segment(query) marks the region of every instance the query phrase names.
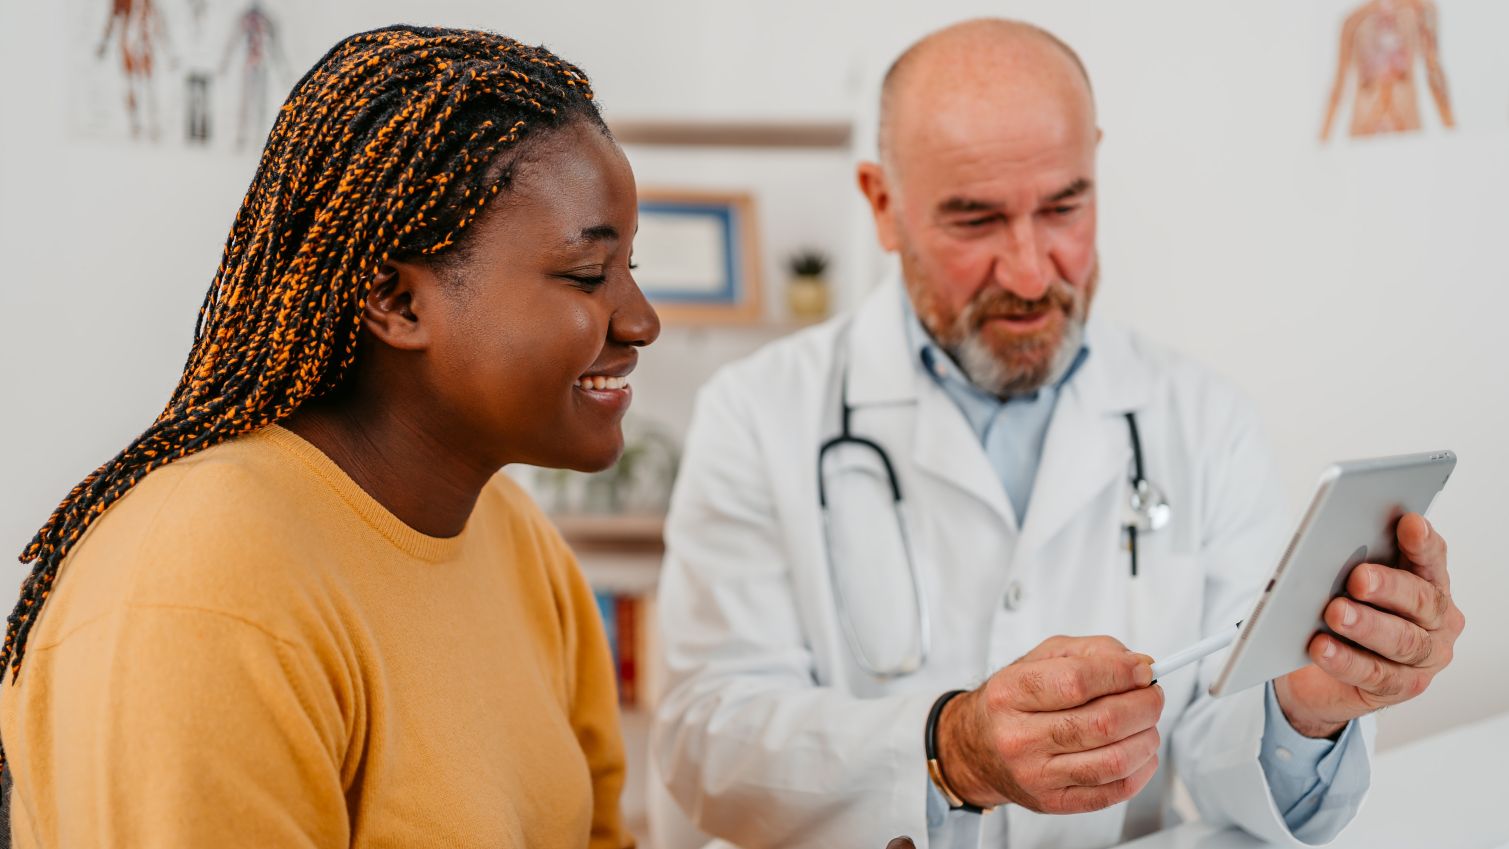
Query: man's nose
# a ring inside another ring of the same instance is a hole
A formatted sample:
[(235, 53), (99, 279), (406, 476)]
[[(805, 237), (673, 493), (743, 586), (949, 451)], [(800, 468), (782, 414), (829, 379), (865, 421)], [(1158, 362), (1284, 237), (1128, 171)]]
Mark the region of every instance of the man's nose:
[(1022, 217), (1012, 222), (1005, 235), (995, 262), (995, 276), (997, 285), (1025, 300), (1034, 301), (1044, 297), (1048, 291), (1053, 277), (1051, 265), (1042, 240), (1037, 232), (1035, 224), (1029, 217)]

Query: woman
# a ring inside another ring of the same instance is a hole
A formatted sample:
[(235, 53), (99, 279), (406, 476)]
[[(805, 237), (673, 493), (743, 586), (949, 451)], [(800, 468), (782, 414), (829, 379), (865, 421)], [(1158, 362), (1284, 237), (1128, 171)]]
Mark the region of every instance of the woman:
[(598, 114), (585, 75), (547, 51), (481, 32), (391, 26), (341, 41), (295, 86), (274, 127), (201, 312), (193, 348), (172, 401), (147, 431), (70, 493), (22, 555), (35, 565), (9, 626), (0, 665), (12, 672), (0, 697), (0, 731), (11, 776), (14, 846), (619, 846), (627, 843), (617, 812), (623, 769), (610, 657), (592, 596), (563, 542), (528, 498), (497, 471), (512, 462), (595, 471), (617, 458), (636, 349), (655, 340), (659, 322), (632, 279), (628, 254), (637, 219), (634, 177)]

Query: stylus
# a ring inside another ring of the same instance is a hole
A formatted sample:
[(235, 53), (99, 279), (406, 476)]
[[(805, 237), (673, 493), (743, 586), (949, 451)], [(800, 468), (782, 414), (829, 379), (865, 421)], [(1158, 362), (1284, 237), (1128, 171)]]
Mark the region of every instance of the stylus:
[(1202, 640), (1176, 652), (1152, 664), (1152, 674), (1155, 681), (1187, 665), (1203, 658), (1230, 645), (1238, 635), (1241, 624), (1239, 621), (1236, 627)]

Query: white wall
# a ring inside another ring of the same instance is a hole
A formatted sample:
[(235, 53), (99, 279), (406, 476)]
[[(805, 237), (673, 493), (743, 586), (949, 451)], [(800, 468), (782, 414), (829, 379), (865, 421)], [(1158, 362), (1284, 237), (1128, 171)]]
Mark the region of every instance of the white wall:
[[(1104, 284), (1098, 308), (1212, 364), (1252, 393), (1267, 416), (1290, 493), (1298, 503), (1325, 462), (1339, 457), (1450, 447), (1463, 459), (1433, 517), (1452, 541), (1455, 589), (1471, 621), (1455, 665), (1425, 697), (1382, 717), (1385, 745), (1509, 708), (1509, 618), (1497, 615), (1509, 595), (1498, 525), (1509, 473), (1509, 360), (1502, 325), (1509, 308), (1509, 54), (1500, 47), (1509, 26), (1509, 4), (1482, 0), (1439, 0), (1445, 63), (1460, 127), (1396, 139), (1315, 144), (1341, 16), (1352, 0), (1274, 0), (1267, 2), (1052, 0), (916, 3), (664, 0), (654, 3), (507, 4), (488, 0), (326, 0), (306, 7), (287, 36), (290, 61), (301, 71), (342, 34), (398, 20), (490, 27), (551, 46), (590, 72), (610, 117), (844, 118), (865, 112), (869, 89), (887, 60), (906, 42), (937, 25), (978, 13), (1009, 13), (1045, 24), (1080, 49), (1094, 78), (1106, 135), (1101, 158)], [(0, 3), (0, 290), (9, 318), (0, 339), (0, 551), (18, 551), (64, 491), (152, 419), (174, 385), (227, 227), (255, 165), (254, 156), (81, 139), (67, 131), (70, 13), (73, 3)], [(844, 155), (630, 150), (642, 183), (753, 188), (761, 201), (768, 267), (787, 249), (810, 241), (844, 251), (863, 228)], [(640, 411), (679, 425), (689, 408), (690, 388), (717, 360), (757, 346), (770, 332), (669, 331), (640, 371)], [(838, 263), (849, 297), (866, 287), (873, 257), (852, 249)]]

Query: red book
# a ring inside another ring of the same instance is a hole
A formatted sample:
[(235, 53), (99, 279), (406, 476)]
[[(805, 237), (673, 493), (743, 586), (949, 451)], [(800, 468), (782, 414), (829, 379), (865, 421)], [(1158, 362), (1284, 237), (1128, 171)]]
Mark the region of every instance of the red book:
[(637, 640), (637, 608), (636, 599), (628, 596), (618, 596), (616, 600), (616, 615), (618, 634), (617, 644), (619, 652), (618, 663), (619, 693), (620, 703), (627, 707), (634, 707), (638, 701), (637, 684), (638, 647)]

